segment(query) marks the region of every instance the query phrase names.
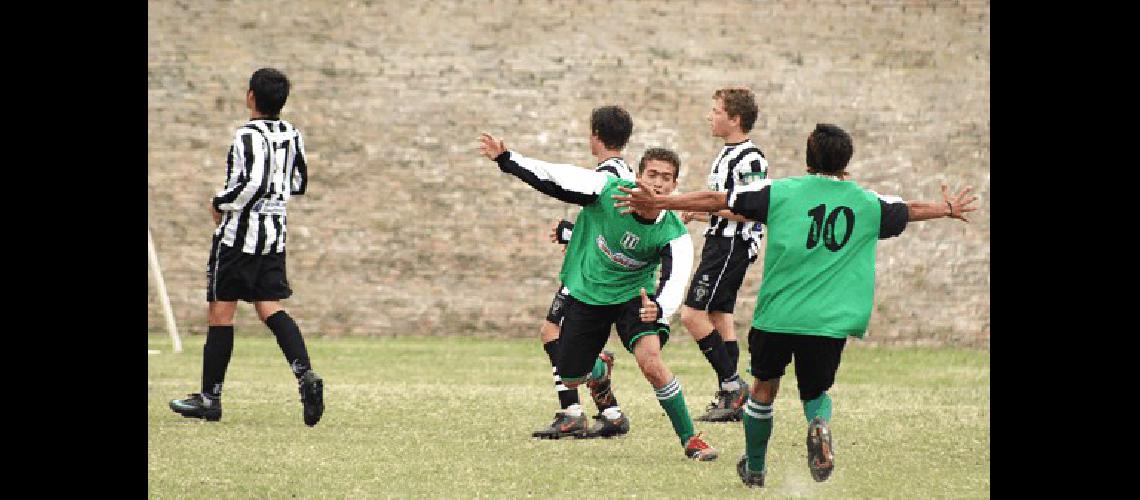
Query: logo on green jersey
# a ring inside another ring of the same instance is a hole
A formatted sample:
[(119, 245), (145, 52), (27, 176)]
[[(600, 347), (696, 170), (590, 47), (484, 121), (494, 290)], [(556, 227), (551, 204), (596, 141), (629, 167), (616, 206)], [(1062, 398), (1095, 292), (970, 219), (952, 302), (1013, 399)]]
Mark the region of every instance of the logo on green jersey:
[[(637, 270), (647, 265), (647, 262), (638, 260), (620, 252), (615, 252), (610, 249), (603, 235), (599, 234), (596, 238), (596, 243), (599, 249), (612, 261), (623, 267), (632, 270)], [(627, 237), (631, 233), (626, 233)], [(634, 245), (637, 245), (635, 240)]]
[(640, 240), (640, 237), (630, 232), (626, 231), (621, 239), (621, 243), (622, 247), (628, 250), (631, 250), (635, 249)]

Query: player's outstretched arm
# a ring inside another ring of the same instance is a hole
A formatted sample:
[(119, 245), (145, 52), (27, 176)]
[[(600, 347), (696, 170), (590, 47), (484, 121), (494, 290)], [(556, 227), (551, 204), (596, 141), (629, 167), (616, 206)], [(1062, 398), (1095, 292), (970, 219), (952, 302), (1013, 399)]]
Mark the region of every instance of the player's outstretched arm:
[(702, 212), (714, 212), (728, 209), (726, 192), (702, 191), (669, 196), (658, 196), (650, 188), (640, 181), (637, 181), (637, 188), (617, 187), (627, 195), (614, 195), (615, 207), (622, 208), (622, 214), (628, 214), (634, 210), (651, 211), (662, 209), (695, 211)]
[(741, 215), (735, 214), (731, 210), (720, 210), (712, 214), (723, 218), (739, 222), (746, 222), (751, 220)]
[(941, 218), (953, 218), (968, 222), (970, 221), (964, 216), (968, 212), (974, 211), (978, 208), (972, 204), (978, 197), (970, 194), (973, 186), (968, 186), (962, 189), (956, 196), (950, 197), (947, 184), (942, 184), (941, 189), (943, 201), (939, 202), (913, 201), (908, 201), (907, 205), (909, 213), (908, 221), (920, 221)]
[(484, 132), (480, 137), (480, 151), (482, 155), (496, 162), (501, 171), (513, 175), (539, 191), (562, 201), (585, 206), (598, 201), (598, 195), (605, 186), (609, 178), (606, 174), (570, 165), (550, 163), (527, 157), (506, 148), (504, 142)]

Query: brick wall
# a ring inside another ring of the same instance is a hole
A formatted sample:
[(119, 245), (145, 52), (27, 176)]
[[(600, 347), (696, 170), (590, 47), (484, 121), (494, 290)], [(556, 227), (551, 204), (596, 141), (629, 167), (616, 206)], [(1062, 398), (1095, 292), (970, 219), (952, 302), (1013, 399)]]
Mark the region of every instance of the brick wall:
[[(558, 248), (544, 241), (549, 220), (576, 212), (506, 176), (477, 154), (475, 138), (483, 130), (505, 137), (509, 147), (542, 159), (592, 166), (586, 141), (590, 109), (598, 105), (618, 103), (630, 110), (636, 127), (625, 157), (633, 164), (652, 145), (675, 148), (683, 160), (681, 190), (699, 190), (720, 144), (709, 135), (704, 118), (716, 87), (743, 83), (756, 90), (761, 113), (751, 136), (768, 155), (773, 178), (802, 174), (804, 142), (816, 122), (838, 123), (856, 139), (850, 171), (868, 188), (913, 199), (937, 199), (939, 181), (975, 185), (983, 207), (969, 224), (946, 220), (915, 224), (902, 236), (879, 245), (876, 300), (868, 341), (989, 346), (989, 2), (897, 1), (784, 1), (764, 2), (495, 0), (427, 2), (341, 1), (148, 1), (148, 216), (179, 325), (193, 334), (205, 331), (205, 267), (212, 227), (206, 203), (223, 182), (226, 152), (234, 129), (248, 117), (243, 100), (249, 74), (260, 66), (285, 70), (295, 86), (283, 114), (304, 131), (310, 162), (310, 194), (290, 202), (289, 272), (295, 295), (286, 304), (307, 335), (437, 335), (534, 336), (557, 284)], [(749, 321), (762, 271), (753, 265), (737, 303), (739, 329)], [(148, 328), (164, 327), (156, 289), (148, 274)], [(239, 329), (259, 326), (251, 307), (242, 306), (237, 317)], [(696, 222), (690, 225), (699, 254), (702, 242)]]

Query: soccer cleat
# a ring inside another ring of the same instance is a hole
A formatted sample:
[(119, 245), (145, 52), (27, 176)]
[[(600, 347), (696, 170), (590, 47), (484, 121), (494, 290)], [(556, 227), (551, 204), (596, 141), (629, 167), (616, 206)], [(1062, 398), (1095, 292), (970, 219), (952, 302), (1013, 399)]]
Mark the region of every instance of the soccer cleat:
[(750, 471), (747, 466), (747, 454), (743, 454), (737, 464), (737, 471), (743, 483), (748, 487), (763, 487), (765, 478), (766, 471), (754, 472)]
[(718, 451), (706, 443), (701, 437), (702, 432), (689, 438), (684, 450), (685, 454), (688, 458), (700, 461), (710, 461), (715, 460), (718, 456)]
[(304, 423), (308, 426), (315, 426), (321, 418), (324, 410), (323, 393), (323, 380), (312, 370), (308, 370), (301, 378), (299, 382), (299, 391), (303, 408), (303, 415)]
[(697, 418), (698, 421), (713, 422), (728, 422), (741, 421), (743, 414), (743, 407), (747, 399), (749, 391), (749, 385), (741, 379), (739, 389), (731, 391), (719, 390), (717, 391), (713, 401), (709, 403), (706, 409), (706, 413)]
[(630, 424), (627, 416), (623, 412), (617, 419), (609, 419), (603, 414), (599, 414), (594, 416), (595, 423), (581, 436), (585, 438), (598, 438), (596, 437), (608, 438), (625, 434), (629, 432)]
[(613, 396), (610, 387), (611, 377), (615, 360), (614, 353), (608, 350), (603, 350), (598, 356), (603, 362), (606, 368), (605, 373), (600, 380), (592, 380), (588, 379), (586, 383), (595, 404), (599, 409), (613, 405)]
[(820, 417), (815, 417), (809, 425), (806, 443), (808, 452), (808, 463), (813, 479), (817, 482), (822, 482), (827, 480), (834, 468), (834, 457), (831, 434), (826, 422)]
[(220, 399), (207, 397), (200, 393), (192, 393), (188, 398), (179, 400), (178, 399), (170, 401), (169, 406), (174, 412), (178, 413), (187, 418), (200, 418), (210, 421), (219, 421), (222, 415), (222, 407)]
[(727, 399), (723, 396), (726, 391), (721, 390), (717, 390), (712, 401), (707, 406), (704, 414), (696, 418), (697, 421), (711, 422), (709, 421), (719, 421), (713, 418), (723, 418), (725, 413), (724, 403)]
[(555, 414), (555, 420), (547, 427), (533, 432), (532, 437), (544, 439), (558, 439), (569, 436), (576, 437), (583, 437), (587, 430), (586, 423), (586, 419), (584, 415), (573, 417), (565, 415), (563, 411), (560, 411)]

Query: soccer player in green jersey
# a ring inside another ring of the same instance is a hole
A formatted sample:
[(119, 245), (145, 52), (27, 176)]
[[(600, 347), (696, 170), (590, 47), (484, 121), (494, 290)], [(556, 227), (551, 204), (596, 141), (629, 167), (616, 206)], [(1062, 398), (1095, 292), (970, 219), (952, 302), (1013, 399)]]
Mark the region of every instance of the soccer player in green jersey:
[[(480, 136), (480, 153), (496, 162), (502, 171), (517, 177), (539, 191), (556, 199), (581, 206), (559, 275), (569, 293), (565, 301), (557, 366), (564, 384), (571, 387), (606, 376), (604, 365), (600, 369), (595, 361), (607, 341), (611, 326), (615, 326), (624, 347), (632, 353), (670, 420), (687, 457), (703, 461), (714, 460), (718, 453), (695, 432), (679, 382), (661, 359), (661, 349), (670, 337), (668, 320), (680, 304), (693, 259), (692, 241), (679, 217), (672, 212), (654, 209), (622, 214), (610, 202), (621, 186), (633, 187), (635, 183), (571, 165), (547, 163), (507, 150), (503, 142), (485, 133)], [(637, 177), (642, 186), (664, 196), (675, 191), (681, 162), (673, 151), (652, 147), (642, 156)], [(660, 279), (656, 270), (660, 263)]]
[[(557, 369), (557, 358), (560, 345), (560, 328), (567, 289), (560, 282), (540, 331), (541, 344), (552, 366), (552, 377), (561, 409), (556, 414), (551, 424), (532, 433), (533, 438), (558, 439), (569, 436), (581, 438), (612, 437), (628, 433), (630, 428), (629, 419), (622, 411), (615, 396), (610, 376), (615, 360), (614, 353), (604, 349), (595, 363), (602, 364), (607, 375), (599, 380), (591, 380), (587, 385), (592, 399), (598, 410), (598, 414), (594, 416), (595, 423), (587, 429), (581, 416), (583, 411), (577, 389), (566, 387)], [(619, 106), (609, 105), (596, 108), (591, 112), (588, 142), (591, 153), (599, 162), (593, 170), (631, 181), (637, 177), (623, 159), (621, 151), (628, 142), (633, 129), (633, 121), (627, 110)], [(552, 229), (552, 242), (568, 245), (573, 226), (570, 221), (562, 220)]]
[(809, 469), (814, 480), (826, 481), (835, 466), (829, 426), (833, 404), (826, 391), (833, 385), (847, 337), (863, 338), (868, 325), (873, 303), (876, 241), (901, 234), (908, 222), (947, 217), (968, 221), (964, 214), (976, 209), (970, 186), (951, 198), (943, 184), (941, 202), (904, 201), (896, 196), (882, 196), (851, 181), (846, 168), (854, 150), (849, 134), (833, 124), (819, 124), (807, 140), (806, 155), (807, 175), (774, 180), (768, 179), (722, 192), (695, 192), (673, 197), (661, 196), (648, 186), (617, 188), (627, 194), (615, 196), (617, 208), (640, 211), (669, 209), (711, 211), (726, 209), (767, 225), (768, 241), (764, 264), (764, 275), (749, 337), (751, 372), (755, 378), (744, 413), (746, 452), (737, 465), (737, 471), (746, 486), (764, 486), (766, 449), (773, 427), (773, 402), (786, 367), (795, 356), (797, 382), (808, 427), (807, 442)]

